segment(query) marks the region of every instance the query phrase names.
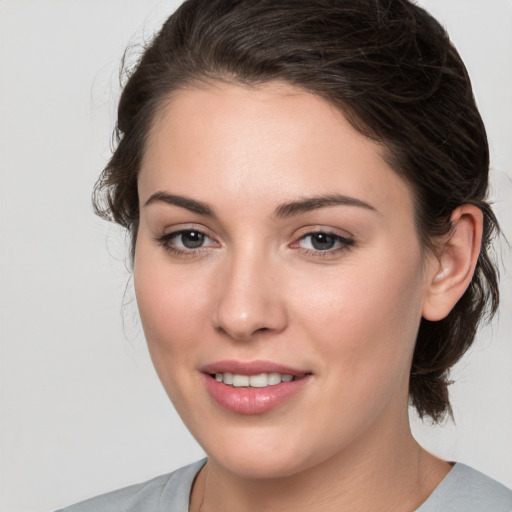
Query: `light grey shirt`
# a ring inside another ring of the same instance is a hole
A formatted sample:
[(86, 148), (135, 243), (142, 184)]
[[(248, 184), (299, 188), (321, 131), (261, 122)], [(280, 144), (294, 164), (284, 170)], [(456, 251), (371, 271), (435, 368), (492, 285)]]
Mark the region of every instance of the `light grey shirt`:
[[(160, 476), (146, 482), (101, 495), (56, 512), (188, 512), (190, 491), (195, 477), (207, 460), (203, 460), (179, 469), (169, 474)], [(512, 512), (512, 491), (481, 473), (461, 463), (457, 463), (425, 502), (415, 512)]]

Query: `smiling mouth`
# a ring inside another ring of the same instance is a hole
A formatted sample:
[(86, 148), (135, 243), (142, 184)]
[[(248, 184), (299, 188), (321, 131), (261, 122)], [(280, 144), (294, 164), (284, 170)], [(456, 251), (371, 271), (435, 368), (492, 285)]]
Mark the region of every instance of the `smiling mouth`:
[(269, 361), (257, 361), (247, 362), (231, 360), (226, 360), (207, 365), (202, 368), (201, 372), (205, 381), (206, 389), (215, 403), (224, 409), (233, 413), (245, 415), (255, 415), (265, 413), (282, 406), (307, 387), (312, 381), (313, 373)]
[(302, 379), (307, 374), (295, 375), (284, 373), (263, 373), (252, 375), (245, 375), (226, 372), (211, 374), (209, 375), (217, 381), (231, 387), (242, 387), (263, 388)]

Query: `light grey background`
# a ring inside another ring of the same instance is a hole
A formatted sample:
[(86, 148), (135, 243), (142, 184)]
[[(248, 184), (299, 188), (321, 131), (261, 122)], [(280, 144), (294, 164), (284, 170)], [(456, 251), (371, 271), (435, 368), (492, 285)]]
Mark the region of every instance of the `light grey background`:
[[(150, 36), (179, 2), (156, 0), (0, 0), (0, 512), (46, 511), (168, 471), (201, 457), (202, 453), (181, 424), (154, 375), (143, 341), (125, 263), (125, 241), (122, 233), (92, 216), (89, 191), (109, 155), (109, 143), (118, 94), (117, 75), (124, 46)], [(466, 462), (512, 487), (512, 265), (510, 249), (501, 251), (508, 272), (503, 274), (501, 317), (480, 335), (478, 344), (456, 369), (452, 395), (457, 423), (434, 428), (413, 419), (416, 434), (429, 449), (448, 459)], [(512, 241), (512, 2), (508, 0), (423, 0), (424, 4), (445, 23), (467, 64), (474, 83), (477, 99), (488, 127), (493, 157), (493, 198), (506, 235)]]

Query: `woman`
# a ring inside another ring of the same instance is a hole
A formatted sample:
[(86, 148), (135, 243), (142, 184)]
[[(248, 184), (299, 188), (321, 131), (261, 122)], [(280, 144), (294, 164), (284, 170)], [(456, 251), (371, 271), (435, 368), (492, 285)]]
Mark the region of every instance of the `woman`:
[(131, 234), (137, 302), (152, 359), (163, 386), (185, 423), (209, 458), (165, 476), (70, 507), (68, 512), (112, 510), (236, 511), (439, 510), (512, 510), (512, 492), (469, 467), (440, 460), (421, 448), (411, 436), (407, 414), (409, 401), (421, 415), (437, 421), (449, 413), (448, 372), (472, 343), (478, 323), (486, 312), (494, 313), (498, 304), (497, 275), (487, 251), (498, 224), (486, 200), (489, 160), (485, 129), (474, 102), (466, 69), (441, 26), (424, 11), (406, 0), (344, 1), (188, 0), (170, 17), (129, 78), (119, 104), (118, 145), (99, 182), (96, 197), (97, 213), (126, 227)]

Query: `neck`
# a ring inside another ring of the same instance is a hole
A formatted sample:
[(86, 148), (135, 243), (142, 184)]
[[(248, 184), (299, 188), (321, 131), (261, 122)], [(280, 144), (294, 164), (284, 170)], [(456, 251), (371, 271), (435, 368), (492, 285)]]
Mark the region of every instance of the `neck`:
[[(343, 510), (390, 511), (396, 512), (414, 510), (423, 503), (448, 472), (451, 466), (423, 450), (413, 439), (407, 419), (398, 433), (395, 426), (387, 431), (379, 430), (379, 435), (369, 432), (344, 452), (293, 475), (270, 479), (258, 478), (249, 478), (231, 473), (211, 458), (195, 482), (190, 507), (190, 512), (211, 512), (221, 510), (228, 512), (243, 510), (247, 512), (301, 512), (305, 511), (328, 512)], [(378, 443), (371, 443), (370, 439), (377, 439)]]

